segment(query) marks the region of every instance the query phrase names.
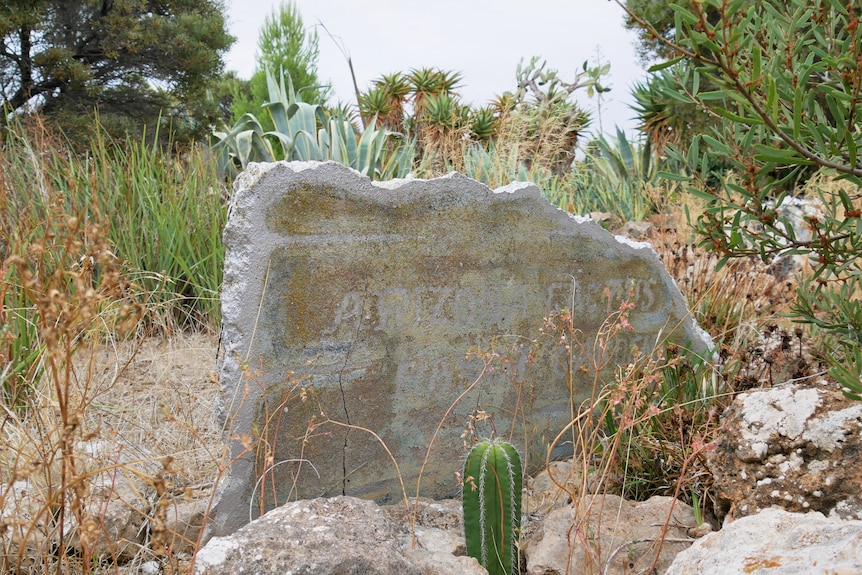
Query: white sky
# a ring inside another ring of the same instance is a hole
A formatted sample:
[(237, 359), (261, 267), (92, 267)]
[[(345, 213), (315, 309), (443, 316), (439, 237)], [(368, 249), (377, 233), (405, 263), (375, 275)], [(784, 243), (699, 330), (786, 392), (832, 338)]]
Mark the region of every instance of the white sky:
[[(464, 102), (479, 105), (489, 103), (498, 93), (515, 90), (515, 70), (520, 59), (527, 61), (535, 55), (547, 60), (549, 68), (556, 68), (564, 79), (571, 81), (586, 59), (595, 64), (597, 57), (611, 64), (610, 76), (604, 81), (613, 88), (604, 97), (601, 113), (604, 132), (613, 133), (615, 124), (630, 132), (634, 129), (633, 113), (628, 106), (631, 87), (646, 76), (634, 50), (635, 34), (624, 29), (622, 9), (610, 0), (423, 0), (295, 0), (307, 28), (321, 22), (351, 56), (360, 90), (366, 90), (373, 80), (384, 74), (424, 67), (434, 67), (462, 72), (463, 78), (458, 92)], [(280, 4), (280, 0), (227, 0), (229, 30), (238, 39), (227, 56), (227, 68), (238, 72), (241, 78), (249, 78), (254, 70), (258, 33), (266, 15)], [(332, 85), (337, 100), (355, 102), (348, 64), (339, 47), (319, 26), (319, 51), (318, 76)], [(579, 90), (578, 102), (593, 111), (592, 131), (599, 130), (596, 101)]]

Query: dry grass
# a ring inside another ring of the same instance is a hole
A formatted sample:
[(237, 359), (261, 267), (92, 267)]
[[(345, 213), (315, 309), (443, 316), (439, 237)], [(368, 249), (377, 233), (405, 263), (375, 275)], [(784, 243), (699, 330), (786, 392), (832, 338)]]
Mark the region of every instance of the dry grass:
[[(57, 408), (49, 389), (32, 396), (32, 409), (16, 412), (8, 409), (2, 426), (0, 507), (4, 531), (0, 541), (0, 565), (9, 573), (77, 572), (114, 573), (118, 565), (156, 561), (166, 569), (178, 569), (192, 557), (201, 517), (207, 506), (224, 446), (212, 411), (220, 391), (215, 374), (216, 337), (202, 334), (184, 334), (176, 338), (102, 343), (77, 351), (72, 371), (78, 408), (74, 443), (65, 452), (59, 448), (62, 432), (51, 424)], [(57, 515), (60, 506), (66, 504), (71, 512), (61, 531)], [(56, 556), (60, 533), (70, 543), (65, 557)], [(177, 515), (199, 523), (190, 527), (176, 522)], [(70, 467), (66, 478), (61, 474), (64, 459)]]

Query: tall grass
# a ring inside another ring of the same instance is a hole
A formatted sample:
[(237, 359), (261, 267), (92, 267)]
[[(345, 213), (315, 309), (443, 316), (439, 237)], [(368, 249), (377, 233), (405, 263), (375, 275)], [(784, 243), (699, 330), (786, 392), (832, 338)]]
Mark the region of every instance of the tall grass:
[(219, 322), (218, 292), (221, 282), (224, 252), (220, 237), (226, 217), (224, 202), (225, 189), (204, 149), (195, 146), (178, 155), (135, 139), (109, 140), (96, 119), (86, 152), (82, 153), (62, 136), (36, 120), (12, 125), (7, 132), (0, 160), (3, 181), (0, 185), (0, 257), (5, 260), (13, 243), (27, 245), (43, 226), (53, 206), (69, 214), (76, 214), (88, 221), (98, 220), (106, 227), (105, 234), (114, 254), (123, 264), (130, 279), (148, 298), (148, 323), (161, 329), (193, 328), (200, 329), (214, 328)]
[[(148, 404), (130, 406), (110, 398), (126, 367), (105, 365), (101, 347), (117, 348), (117, 338), (139, 338), (147, 333), (171, 334), (180, 329), (212, 330), (218, 326), (218, 292), (224, 263), (220, 234), (226, 216), (222, 186), (203, 150), (194, 147), (179, 154), (133, 139), (109, 140), (96, 120), (87, 142), (71, 142), (33, 117), (8, 126), (0, 143), (0, 420), (0, 573), (113, 573), (133, 557), (159, 559), (169, 573), (173, 541), (186, 535), (168, 532), (168, 510), (178, 500), (168, 488), (168, 477), (191, 477), (195, 472), (174, 465), (175, 458), (190, 458), (176, 449), (160, 458), (179, 422), (177, 405), (170, 405), (159, 423), (145, 442), (130, 438), (128, 430), (142, 425), (144, 411), (155, 415), (163, 408), (156, 396)], [(183, 447), (192, 452), (203, 435), (190, 426)], [(127, 531), (116, 507), (123, 508), (140, 527)], [(219, 449), (212, 452), (207, 471), (221, 464)], [(124, 420), (126, 408), (135, 414)]]

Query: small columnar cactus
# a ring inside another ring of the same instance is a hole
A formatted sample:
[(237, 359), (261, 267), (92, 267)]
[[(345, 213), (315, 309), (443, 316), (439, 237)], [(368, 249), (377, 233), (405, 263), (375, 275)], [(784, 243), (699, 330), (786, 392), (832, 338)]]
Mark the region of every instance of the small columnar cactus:
[(463, 478), (463, 513), (467, 554), (477, 559), (488, 571), (490, 575), (508, 575), (517, 574), (519, 565), (518, 538), (521, 516), (522, 466), (519, 454), (513, 445), (496, 439), (486, 439), (477, 444), (470, 452), (465, 463)]

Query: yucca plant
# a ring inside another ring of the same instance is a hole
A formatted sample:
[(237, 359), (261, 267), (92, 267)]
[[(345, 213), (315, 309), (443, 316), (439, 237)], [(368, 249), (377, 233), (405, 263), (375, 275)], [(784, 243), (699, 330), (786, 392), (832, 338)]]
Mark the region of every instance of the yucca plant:
[(513, 445), (497, 439), (487, 439), (478, 443), (469, 453), (464, 468), (463, 508), (465, 536), (468, 555), (477, 559), (488, 571), (490, 575), (515, 575), (519, 569), (519, 553), (518, 544), (521, 516), (522, 466), (519, 454)]
[(618, 128), (616, 137), (608, 138), (603, 135), (591, 142), (586, 159), (579, 167), (577, 174), (578, 186), (583, 192), (586, 210), (611, 212), (625, 220), (640, 221), (658, 209), (649, 194), (658, 186), (658, 159), (652, 148), (650, 140), (645, 138), (642, 144), (635, 144), (628, 139), (623, 131)]

